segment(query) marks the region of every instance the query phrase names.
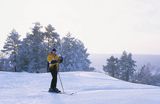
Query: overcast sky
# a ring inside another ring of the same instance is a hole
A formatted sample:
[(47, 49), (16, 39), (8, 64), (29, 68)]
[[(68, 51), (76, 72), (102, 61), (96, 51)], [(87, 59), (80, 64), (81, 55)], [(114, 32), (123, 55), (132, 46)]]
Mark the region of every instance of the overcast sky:
[(57, 32), (61, 35), (61, 37), (65, 36), (68, 32), (72, 32), (73, 36), (81, 40), (90, 53), (122, 53), (123, 49), (134, 54), (160, 54), (160, 0), (0, 0), (0, 45), (1, 49), (8, 35), (13, 28), (15, 28), (23, 38), (26, 32), (30, 32), (30, 28), (34, 26), (32, 23), (36, 22), (40, 22), (44, 27), (48, 24), (52, 24), (55, 28)]

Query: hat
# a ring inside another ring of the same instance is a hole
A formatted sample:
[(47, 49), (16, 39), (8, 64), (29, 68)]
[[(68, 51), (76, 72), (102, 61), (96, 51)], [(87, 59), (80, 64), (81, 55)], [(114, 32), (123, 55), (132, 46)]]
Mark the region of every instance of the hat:
[(55, 47), (54, 49), (53, 47), (52, 51), (56, 51)]

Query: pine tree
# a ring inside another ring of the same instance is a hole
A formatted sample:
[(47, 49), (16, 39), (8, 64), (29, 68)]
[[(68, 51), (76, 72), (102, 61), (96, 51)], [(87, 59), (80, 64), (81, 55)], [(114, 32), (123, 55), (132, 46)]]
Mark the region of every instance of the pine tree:
[(32, 29), (32, 33), (27, 37), (30, 39), (29, 52), (30, 55), (29, 60), (29, 71), (32, 72), (39, 72), (39, 71), (42, 67), (46, 67), (45, 60), (46, 62), (45, 57), (46, 59), (45, 52), (45, 46), (43, 42), (43, 32), (41, 30), (42, 27), (40, 23), (38, 22), (36, 23), (34, 23), (34, 27)]
[(135, 72), (135, 68), (136, 64), (135, 65), (136, 62), (132, 59), (132, 55), (130, 52), (128, 55), (126, 51), (124, 51), (119, 61), (120, 73), (120, 79), (127, 81), (130, 81), (133, 76), (134, 72)]
[(62, 39), (61, 43), (62, 43), (61, 47), (62, 51), (61, 49), (61, 55), (63, 56), (64, 60), (61, 66), (62, 66), (61, 69), (61, 71), (76, 71), (80, 70), (78, 71), (82, 70), (89, 71), (90, 67), (89, 69), (90, 62), (91, 64), (90, 60), (88, 60), (89, 53), (88, 55), (87, 50), (86, 48), (85, 48), (83, 43), (79, 40), (74, 38), (73, 36), (72, 38), (70, 33), (68, 33), (67, 36)]
[(118, 78), (119, 74), (118, 60), (118, 58), (116, 58), (113, 56), (112, 56), (108, 59), (107, 60), (107, 65), (105, 66), (103, 66), (103, 69), (106, 73), (107, 71), (110, 76)]
[(26, 38), (24, 38), (22, 43), (20, 47), (19, 53), (20, 57), (19, 55), (19, 61), (22, 61), (19, 63), (19, 67), (23, 67), (23, 69), (29, 72), (40, 72), (41, 69), (47, 66), (46, 61), (46, 53), (45, 48), (46, 50), (46, 45), (44, 43), (43, 38), (44, 40), (43, 34), (42, 30), (41, 32), (42, 26), (41, 27), (40, 23), (36, 22), (38, 23), (34, 23), (34, 28), (33, 26), (32, 31), (31, 33), (27, 33), (27, 34)]
[(55, 33), (55, 29), (50, 23), (46, 28), (45, 26), (45, 30), (46, 30), (43, 35), (44, 35), (44, 42), (46, 42), (47, 46), (47, 54), (53, 47), (56, 48), (57, 48), (57, 43), (58, 45), (57, 41), (58, 43), (60, 39), (59, 36), (59, 35), (56, 31)]
[(19, 46), (17, 63), (18, 69), (21, 71), (28, 71), (29, 68), (31, 51), (30, 48), (31, 50), (31, 38), (30, 40), (31, 37), (29, 33), (27, 33), (26, 38), (22, 39), (24, 40), (22, 41), (20, 46)]
[(150, 66), (148, 63), (147, 65), (143, 65), (139, 72), (138, 72), (136, 80), (138, 83), (147, 84), (152, 84), (152, 74), (150, 70), (151, 70), (150, 67)]
[(17, 64), (16, 66), (17, 62), (17, 56), (18, 50), (20, 43), (20, 38), (19, 40), (20, 36), (16, 31), (17, 30), (13, 29), (7, 39), (2, 51), (7, 55), (9, 55), (8, 62), (9, 62), (9, 66), (8, 67), (12, 69), (12, 70), (16, 72), (17, 70)]
[(4, 56), (2, 52), (0, 52), (0, 71), (4, 70)]
[(157, 74), (152, 75), (152, 83), (153, 85), (160, 86), (160, 73), (155, 73)]
[(9, 64), (9, 59), (7, 59), (5, 55), (2, 51), (1, 49), (0, 56), (0, 71), (12, 71), (8, 68)]

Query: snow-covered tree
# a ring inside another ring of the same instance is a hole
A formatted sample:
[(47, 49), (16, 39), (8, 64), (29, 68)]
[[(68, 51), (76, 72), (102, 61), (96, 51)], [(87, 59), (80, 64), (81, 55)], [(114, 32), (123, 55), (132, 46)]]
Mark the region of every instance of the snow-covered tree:
[(155, 73), (154, 74), (153, 76), (152, 74), (152, 81), (153, 85), (160, 86), (160, 68), (157, 68)]
[(32, 29), (32, 33), (28, 35), (28, 39), (30, 40), (30, 44), (28, 48), (30, 49), (28, 49), (29, 51), (29, 71), (32, 72), (39, 72), (40, 69), (44, 67), (46, 67), (45, 61), (46, 63), (45, 48), (46, 48), (44, 43), (43, 40), (43, 32), (41, 31), (42, 25), (41, 27), (40, 23), (36, 22), (38, 23), (34, 23), (34, 27)]
[(136, 61), (135, 62), (132, 58), (132, 54), (130, 52), (128, 55), (126, 51), (124, 51), (119, 61), (120, 73), (120, 79), (127, 81), (130, 81), (131, 77), (132, 78), (135, 71)]
[(17, 71), (17, 64), (16, 66), (17, 62), (17, 56), (18, 50), (20, 43), (20, 38), (19, 40), (20, 36), (16, 31), (17, 30), (13, 29), (10, 34), (7, 38), (6, 42), (5, 42), (2, 52), (3, 52), (10, 57), (8, 59), (9, 64), (8, 68), (11, 68), (12, 71)]
[(40, 69), (47, 66), (46, 61), (46, 56), (45, 49), (46, 47), (43, 41), (43, 32), (41, 30), (42, 26), (37, 22), (38, 23), (34, 23), (34, 28), (33, 26), (32, 31), (31, 33), (27, 33), (27, 34), (26, 38), (24, 38), (22, 43), (20, 47), (19, 54), (19, 61), (22, 61), (19, 63), (19, 67), (20, 67), (28, 71), (29, 72), (39, 72)]
[(61, 55), (63, 56), (64, 60), (60, 68), (61, 71), (78, 71), (83, 70), (88, 71), (90, 70), (89, 66), (91, 62), (90, 61), (88, 58), (89, 54), (87, 53), (87, 49), (85, 48), (83, 43), (79, 40), (74, 38), (74, 36), (73, 38), (69, 32), (66, 37), (64, 37), (61, 41)]
[(147, 64), (142, 66), (140, 70), (137, 71), (134, 75), (134, 80), (133, 78), (132, 82), (137, 83), (146, 84), (160, 86), (160, 72), (158, 69), (157, 72), (154, 72), (153, 68), (154, 70), (154, 66), (153, 66), (149, 63)]
[(7, 59), (4, 53), (2, 52), (0, 52), (0, 71), (11, 71), (9, 67), (7, 66), (10, 66), (9, 61), (8, 57)]
[(158, 86), (160, 86), (160, 73), (157, 73), (153, 75), (152, 78), (152, 84)]
[(30, 37), (31, 39), (30, 34), (27, 33), (27, 34), (26, 38), (22, 39), (24, 40), (22, 41), (20, 46), (19, 47), (17, 61), (17, 66), (20, 71), (28, 71), (30, 62), (30, 57), (31, 49), (30, 51), (31, 47), (31, 42), (32, 38), (31, 40)]
[(4, 56), (2, 52), (0, 52), (0, 71), (4, 70)]
[(109, 75), (113, 77), (117, 77), (118, 79), (119, 73), (118, 60), (118, 58), (116, 58), (113, 56), (110, 57), (110, 58), (105, 61), (107, 61), (107, 65), (103, 66), (103, 69), (106, 73), (107, 71)]
[(152, 77), (151, 69), (149, 68), (151, 68), (150, 64), (146, 64), (148, 65), (143, 65), (141, 69), (136, 73), (136, 81), (134, 82), (145, 84), (152, 84), (152, 80), (153, 82)]
[(51, 51), (50, 50), (54, 47), (55, 48), (57, 48), (57, 42), (60, 40), (59, 35), (56, 31), (55, 33), (55, 28), (50, 24), (46, 27), (45, 28), (44, 37), (44, 41), (47, 45), (47, 53)]
[[(12, 31), (12, 35), (8, 37), (6, 44), (5, 44), (3, 52), (7, 54), (9, 58), (4, 62), (4, 61), (0, 60), (1, 63), (9, 63), (4, 65), (8, 67), (8, 69), (5, 68), (7, 71), (10, 67), (16, 71), (20, 71), (37, 72), (42, 72), (42, 68), (44, 73), (45, 71), (46, 73), (47, 65), (47, 54), (53, 49), (51, 48), (55, 48), (57, 49), (57, 53), (62, 55), (64, 59), (64, 61), (62, 65), (61, 71), (68, 71), (81, 70), (85, 70), (89, 71), (95, 69), (89, 67), (90, 63), (92, 63), (88, 59), (89, 54), (87, 53), (87, 49), (85, 48), (83, 43), (80, 40), (76, 39), (69, 34), (61, 40), (58, 33), (56, 32), (55, 31), (54, 27), (50, 24), (46, 27), (44, 32), (42, 32), (42, 27), (40, 23), (36, 22), (33, 27), (31, 32), (26, 34), (26, 37), (21, 41), (17, 40), (19, 39), (19, 35), (16, 31)], [(3, 66), (2, 64), (0, 67)]]

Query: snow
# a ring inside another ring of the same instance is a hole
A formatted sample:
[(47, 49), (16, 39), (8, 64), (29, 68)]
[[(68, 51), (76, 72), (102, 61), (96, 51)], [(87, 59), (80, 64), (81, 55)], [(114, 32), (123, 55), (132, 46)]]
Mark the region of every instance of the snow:
[[(26, 73), (24, 72), (20, 73), (4, 72), (0, 72), (0, 104), (160, 104), (160, 87), (153, 86), (140, 84), (136, 84), (122, 81), (108, 76), (103, 73), (91, 72), (66, 72), (60, 73), (60, 75), (62, 79), (64, 88), (66, 92), (77, 92), (73, 95), (55, 94), (47, 92), (50, 85), (51, 77), (50, 73), (37, 74), (33, 73)], [(58, 88), (61, 89), (60, 82), (58, 82)]]

